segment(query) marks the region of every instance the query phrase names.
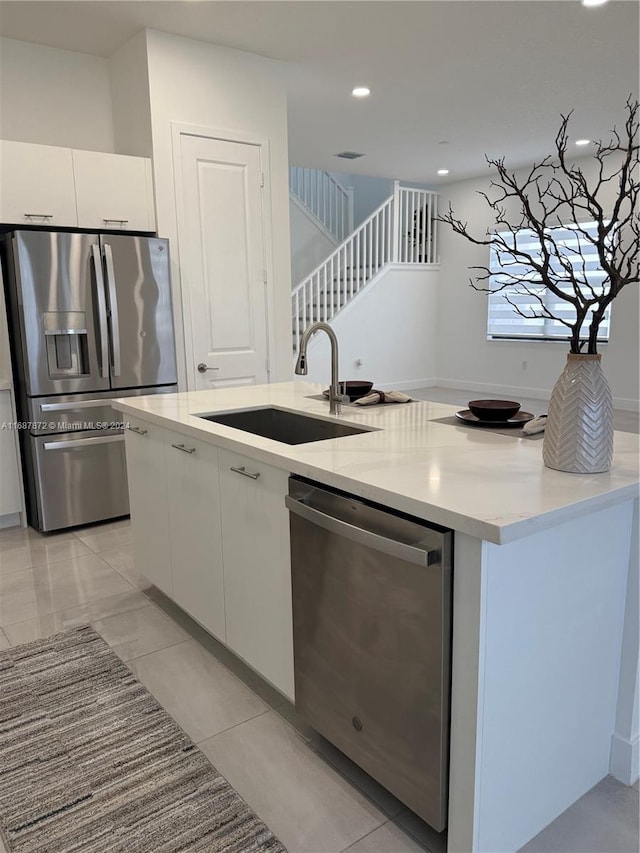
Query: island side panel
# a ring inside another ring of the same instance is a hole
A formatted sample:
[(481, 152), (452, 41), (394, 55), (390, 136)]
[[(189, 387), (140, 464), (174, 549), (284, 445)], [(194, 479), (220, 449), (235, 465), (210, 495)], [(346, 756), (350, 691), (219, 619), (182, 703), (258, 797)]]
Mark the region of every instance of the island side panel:
[(503, 546), (483, 543), (479, 637), (475, 647), (480, 656), (478, 687), (478, 726), (476, 737), (474, 840), (472, 849), (487, 853), (517, 850), (606, 775), (609, 769), (611, 737), (615, 724), (626, 588), (629, 569), (633, 502), (627, 501)]
[(481, 728), (479, 716), (483, 710), (478, 701), (479, 685), (483, 678), (484, 647), (485, 635), (482, 629), (487, 577), (484, 564), (487, 543), (456, 531), (454, 545), (451, 693), (451, 721), (448, 830), (447, 853), (467, 853), (477, 850), (477, 799), (476, 768), (480, 745), (476, 740)]
[(640, 701), (639, 687), (640, 681), (639, 651), (640, 645), (640, 566), (639, 545), (640, 541), (639, 522), (639, 501), (635, 500), (633, 510), (633, 527), (631, 537), (631, 552), (627, 585), (625, 616), (622, 644), (622, 651), (615, 731), (612, 737), (610, 771), (611, 775), (628, 786), (635, 783), (640, 775), (640, 739), (639, 735)]

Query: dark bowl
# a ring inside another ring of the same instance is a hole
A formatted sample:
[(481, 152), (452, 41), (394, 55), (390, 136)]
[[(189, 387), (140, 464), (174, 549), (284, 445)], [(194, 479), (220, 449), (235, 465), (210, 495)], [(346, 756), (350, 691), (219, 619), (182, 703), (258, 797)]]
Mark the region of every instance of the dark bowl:
[(480, 420), (494, 421), (507, 420), (515, 416), (520, 409), (521, 404), (515, 401), (501, 400), (492, 400), (475, 400), (468, 403), (469, 410)]
[[(348, 396), (351, 402), (364, 396), (370, 392), (373, 386), (373, 382), (357, 381), (339, 381), (339, 392)], [(328, 396), (328, 389), (322, 393), (326, 396)]]

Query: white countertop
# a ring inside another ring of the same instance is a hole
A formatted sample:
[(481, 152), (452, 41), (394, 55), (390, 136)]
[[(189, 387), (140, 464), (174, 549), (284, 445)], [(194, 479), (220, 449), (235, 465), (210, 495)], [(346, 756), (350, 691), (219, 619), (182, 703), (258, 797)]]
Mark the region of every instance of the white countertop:
[(594, 475), (567, 474), (549, 469), (542, 464), (542, 437), (523, 437), (517, 428), (510, 436), (471, 426), (438, 423), (433, 420), (454, 415), (458, 407), (436, 402), (416, 402), (368, 407), (344, 406), (340, 420), (375, 429), (371, 432), (336, 439), (292, 446), (204, 420), (195, 416), (237, 409), (273, 406), (331, 419), (327, 400), (313, 398), (324, 386), (299, 381), (277, 384), (126, 398), (116, 401), (114, 407), (127, 415), (138, 417), (259, 460), (494, 543), (503, 544), (638, 495), (639, 469), (639, 440), (636, 434), (615, 432), (614, 463), (610, 472)]

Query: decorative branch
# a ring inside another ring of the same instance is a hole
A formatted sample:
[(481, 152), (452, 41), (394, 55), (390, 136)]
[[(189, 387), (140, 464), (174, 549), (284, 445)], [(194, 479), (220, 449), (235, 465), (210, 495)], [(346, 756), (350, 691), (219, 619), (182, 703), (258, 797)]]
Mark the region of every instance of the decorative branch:
[[(517, 314), (524, 317), (542, 317), (558, 321), (569, 329), (570, 352), (579, 353), (586, 342), (581, 337), (582, 326), (590, 315), (587, 351), (596, 354), (598, 333), (607, 308), (625, 286), (639, 283), (638, 257), (640, 248), (639, 179), (639, 105), (629, 97), (626, 103), (626, 119), (621, 134), (614, 127), (609, 143), (597, 142), (593, 156), (597, 163), (596, 178), (590, 185), (579, 164), (567, 162), (568, 132), (571, 114), (563, 115), (555, 141), (556, 154), (533, 164), (525, 177), (521, 178), (507, 169), (504, 158), (486, 158), (488, 165), (497, 171), (497, 178), (490, 181), (490, 193), (480, 192), (493, 213), (495, 230), (488, 230), (483, 238), (472, 236), (466, 223), (456, 217), (450, 204), (447, 212), (436, 218), (475, 245), (492, 247), (497, 253), (503, 270), (498, 286), (482, 286), (491, 280), (491, 270), (484, 266), (469, 267), (477, 273), (470, 286), (481, 292), (503, 292), (506, 300)], [(575, 316), (572, 321), (553, 315), (540, 292), (541, 287), (572, 306)], [(597, 288), (588, 280), (586, 259), (583, 250), (585, 244), (593, 246), (605, 277)], [(508, 295), (517, 284), (519, 293), (526, 294), (540, 305), (527, 314)], [(518, 234), (524, 230), (532, 231), (539, 244), (539, 255), (525, 251), (518, 244)], [(559, 227), (575, 236), (577, 247), (567, 246), (556, 237)], [(527, 277), (516, 276), (507, 269), (514, 265), (527, 269)], [(603, 193), (611, 194), (615, 184), (617, 190), (611, 203), (602, 202)], [(595, 223), (595, 228), (586, 229), (585, 222)]]

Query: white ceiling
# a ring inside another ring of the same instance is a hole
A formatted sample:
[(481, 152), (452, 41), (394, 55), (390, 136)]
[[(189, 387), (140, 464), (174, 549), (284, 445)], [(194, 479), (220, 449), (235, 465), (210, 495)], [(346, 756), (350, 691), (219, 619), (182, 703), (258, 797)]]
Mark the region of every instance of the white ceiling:
[[(504, 156), (513, 168), (551, 153), (561, 114), (573, 109), (572, 138), (607, 138), (613, 125), (622, 123), (627, 95), (637, 96), (639, 69), (639, 6), (637, 0), (614, 0), (603, 7), (585, 8), (576, 0), (288, 0), (279, 3), (268, 0), (161, 0), (1, 0), (0, 5), (0, 34), (12, 38), (108, 57), (140, 29), (146, 27), (240, 49), (283, 61), (288, 86), (290, 162), (299, 165), (434, 184), (487, 173), (484, 155)], [(360, 102), (349, 95), (355, 84), (368, 84), (373, 94)], [(355, 162), (336, 159), (334, 154), (347, 149), (367, 154)], [(451, 169), (448, 178), (438, 178), (435, 173), (442, 166)]]

